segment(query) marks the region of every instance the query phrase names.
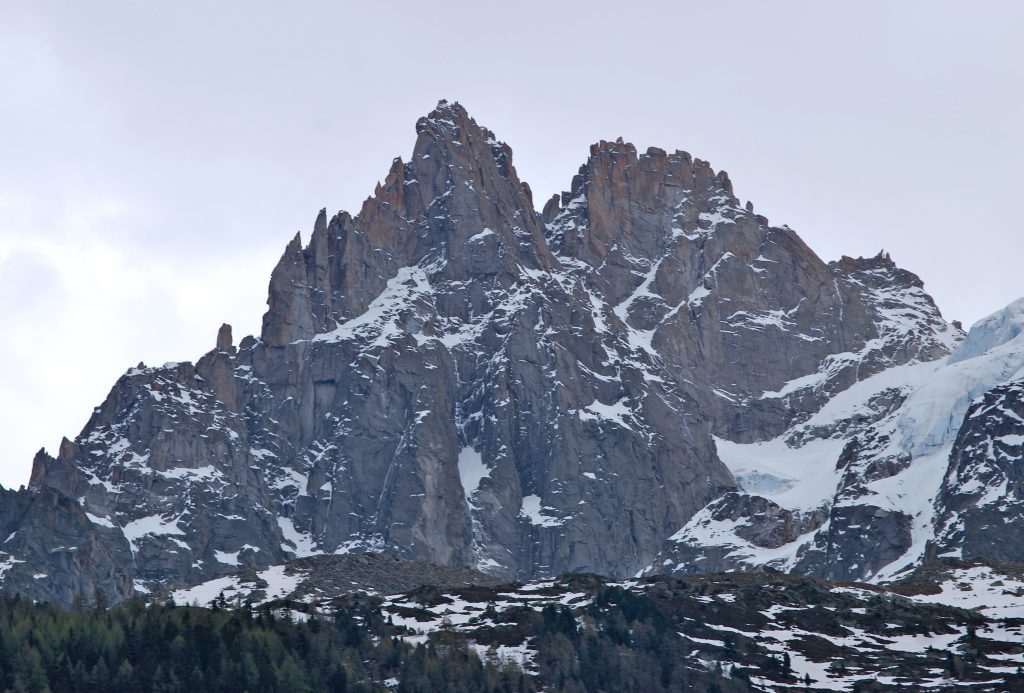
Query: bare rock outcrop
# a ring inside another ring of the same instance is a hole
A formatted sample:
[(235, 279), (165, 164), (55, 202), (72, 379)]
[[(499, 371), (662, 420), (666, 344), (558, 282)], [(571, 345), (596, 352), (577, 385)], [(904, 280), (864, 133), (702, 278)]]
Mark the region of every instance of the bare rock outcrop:
[(120, 378), (80, 435), (34, 465), (29, 492), (59, 494), (84, 512), (98, 538), (140, 590), (175, 588), (310, 555), (373, 551), (403, 559), (470, 567), (507, 579), (541, 578), (572, 571), (631, 576), (664, 553), (666, 541), (700, 513), (714, 507), (718, 522), (763, 515), (744, 540), (762, 546), (780, 545), (822, 525), (829, 510), (795, 512), (737, 489), (737, 479), (719, 457), (714, 437), (742, 444), (769, 439), (808, 419), (838, 393), (876, 372), (942, 357), (960, 337), (938, 312), (917, 278), (883, 256), (825, 264), (788, 227), (774, 227), (736, 197), (728, 175), (683, 152), (638, 151), (623, 141), (597, 143), (568, 190), (536, 213), (530, 188), (517, 177), (510, 148), (474, 121), (460, 104), (443, 102), (419, 123), (410, 160), (397, 159), (357, 214), (319, 212), (306, 245), (296, 233), (272, 273), (261, 334), (234, 342), (229, 325), (220, 328), (214, 349), (193, 363), (133, 368)]

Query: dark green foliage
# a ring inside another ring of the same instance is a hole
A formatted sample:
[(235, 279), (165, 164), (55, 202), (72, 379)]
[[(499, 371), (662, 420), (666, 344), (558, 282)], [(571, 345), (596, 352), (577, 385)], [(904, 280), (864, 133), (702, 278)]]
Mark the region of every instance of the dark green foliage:
[(579, 623), (570, 608), (548, 605), (540, 613), (535, 644), (538, 652), (539, 679), (548, 690), (587, 692), (643, 691), (653, 693), (664, 691), (749, 691), (745, 678), (723, 678), (721, 671), (709, 671), (690, 658), (690, 647), (670, 628), (665, 614), (647, 597), (614, 586), (601, 589)]
[(546, 634), (551, 633), (560, 633), (574, 641), (577, 640), (579, 633), (579, 627), (572, 612), (568, 607), (564, 606), (557, 607), (552, 604), (548, 604), (541, 610), (542, 620), (542, 632)]
[[(589, 605), (576, 608), (552, 603), (539, 610), (523, 607), (488, 611), (490, 619), (502, 628), (487, 627), (470, 635), (450, 625), (437, 630), (423, 643), (413, 645), (401, 639), (412, 634), (394, 625), (394, 615), (382, 613), (379, 598), (339, 598), (329, 615), (297, 603), (253, 606), (217, 598), (211, 608), (130, 601), (111, 608), (97, 600), (72, 611), (16, 599), (0, 599), (0, 691), (55, 692), (200, 692), (249, 693), (278, 691), (356, 693), (393, 690), (402, 693), (476, 692), (529, 693), (539, 690), (576, 692), (627, 691), (716, 691), (723, 693), (749, 690), (747, 674), (734, 669), (731, 678), (724, 677), (720, 666), (710, 669), (691, 657), (691, 649), (652, 600), (617, 587), (600, 588)], [(498, 656), (499, 645), (517, 646), (526, 640), (535, 654), (526, 673)], [(482, 659), (469, 645), (470, 638), (488, 652)]]
[(226, 693), (329, 691), (338, 692), (385, 691), (384, 681), (393, 678), (401, 680), (399, 690), (409, 693), (447, 691), (535, 691), (535, 685), (519, 670), (511, 666), (484, 663), (463, 644), (455, 641), (444, 646), (413, 646), (398, 640), (375, 607), (339, 609), (332, 620), (314, 616), (304, 623), (294, 620), (287, 609), (280, 613), (263, 606), (254, 613), (246, 606), (232, 611), (221, 601), (212, 609), (144, 604), (136, 599), (117, 607), (67, 610), (16, 599), (1, 599), (0, 604), (0, 690), (32, 692), (179, 692), (222, 691)]

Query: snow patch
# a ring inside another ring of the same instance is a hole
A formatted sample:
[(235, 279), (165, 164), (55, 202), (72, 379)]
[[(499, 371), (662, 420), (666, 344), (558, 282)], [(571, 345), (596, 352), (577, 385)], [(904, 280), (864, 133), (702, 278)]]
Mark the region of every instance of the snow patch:
[(185, 532), (178, 526), (179, 517), (172, 520), (166, 520), (158, 514), (148, 516), (134, 520), (123, 526), (122, 531), (131, 546), (133, 553), (138, 550), (137, 545), (138, 540), (147, 535), (162, 536), (184, 536)]
[(278, 517), (277, 522), (284, 538), (282, 548), (286, 551), (294, 552), (296, 557), (306, 557), (319, 553), (314, 540), (307, 534), (297, 530), (292, 519), (283, 517)]
[(472, 496), (477, 490), (483, 478), (488, 477), (491, 470), (483, 463), (481, 453), (470, 447), (463, 447), (458, 456), (458, 466), (460, 478), (466, 500), (472, 506)]
[(717, 438), (715, 440), (719, 456), (745, 490), (756, 493), (786, 508), (797, 510), (812, 510), (828, 503), (834, 495), (842, 473), (834, 468), (845, 444), (841, 439), (812, 440), (801, 447), (791, 447), (780, 437), (769, 441), (747, 444), (740, 444)]
[(546, 510), (552, 510), (551, 508), (541, 505), (541, 497), (532, 494), (523, 497), (522, 502), (522, 506), (519, 515), (529, 520), (533, 525), (543, 527), (552, 527), (564, 524), (564, 519), (544, 514)]
[(240, 566), (239, 556), (240, 552), (230, 553), (232, 552), (215, 551), (214, 554), (216, 560), (220, 563), (235, 566)]

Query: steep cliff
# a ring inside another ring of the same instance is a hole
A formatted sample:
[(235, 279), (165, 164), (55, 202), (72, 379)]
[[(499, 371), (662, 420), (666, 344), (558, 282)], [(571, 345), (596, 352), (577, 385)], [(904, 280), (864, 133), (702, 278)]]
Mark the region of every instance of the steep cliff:
[[(234, 342), (228, 325), (219, 330), (215, 348), (194, 363), (132, 368), (120, 378), (78, 438), (36, 459), (29, 488), (18, 499), (54, 494), (79, 507), (92, 535), (140, 590), (183, 586), (308, 555), (378, 551), (400, 558), (472, 567), (505, 578), (534, 579), (571, 571), (627, 576), (654, 565), (686, 571), (747, 566), (691, 527), (711, 517), (721, 524), (770, 517), (748, 540), (777, 550), (814, 531), (815, 546), (800, 544), (787, 566), (810, 573), (864, 577), (907, 552), (907, 521), (876, 522), (893, 548), (836, 551), (829, 544), (873, 506), (859, 501), (851, 511), (837, 490), (871, 478), (871, 470), (789, 505), (752, 493), (757, 484), (786, 484), (788, 479), (734, 463), (753, 445), (815, 451), (807, 472), (869, 466), (848, 443), (861, 430), (860, 451), (879, 441), (873, 424), (890, 419), (912, 386), (902, 384), (853, 417), (832, 416), (837, 403), (895, 373), (919, 373), (945, 358), (963, 335), (944, 321), (917, 276), (896, 267), (887, 255), (825, 264), (788, 227), (774, 227), (736, 197), (729, 177), (683, 152), (637, 151), (626, 142), (599, 142), (567, 191), (536, 211), (529, 187), (517, 177), (510, 149), (457, 105), (443, 102), (416, 126), (417, 138), (408, 162), (398, 159), (356, 216), (319, 212), (307, 244), (296, 234), (272, 274), (261, 335)], [(31, 594), (31, 583), (5, 581), (6, 588)]]

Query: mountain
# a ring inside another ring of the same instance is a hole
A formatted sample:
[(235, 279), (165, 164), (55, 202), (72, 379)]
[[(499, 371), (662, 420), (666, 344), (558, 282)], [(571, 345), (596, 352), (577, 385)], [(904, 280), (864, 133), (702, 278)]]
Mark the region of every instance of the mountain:
[(1022, 517), (1015, 482), (1020, 449), (1018, 336), (1024, 323), (1019, 305), (981, 323), (967, 336), (944, 320), (917, 276), (896, 266), (888, 255), (824, 263), (790, 228), (773, 226), (736, 197), (729, 176), (684, 152), (638, 151), (622, 140), (597, 143), (568, 188), (537, 211), (528, 185), (517, 178), (510, 149), (455, 103), (443, 102), (418, 124), (410, 160), (397, 159), (357, 215), (319, 213), (307, 244), (296, 234), (272, 273), (261, 334), (234, 342), (230, 326), (222, 326), (213, 349), (196, 361), (128, 369), (76, 439), (36, 456), (28, 489), (8, 493), (1, 514), (10, 534), (0, 552), (3, 589), (65, 603), (99, 589), (115, 602), (135, 592), (167, 591), (316, 555), (379, 552), (401, 559), (477, 569), (505, 580), (535, 580), (570, 572), (611, 576), (769, 569), (844, 580), (885, 581), (939, 555), (1016, 559), (1013, 525)]
[(863, 380), (833, 397), (825, 406), (774, 439), (744, 445), (719, 439), (717, 450), (744, 490), (729, 493), (712, 502), (669, 539), (665, 550), (648, 572), (685, 572), (769, 568), (841, 579), (886, 581), (925, 561), (941, 558), (982, 558), (1010, 561), (1024, 561), (1024, 547), (1014, 529), (1021, 521), (1021, 493), (1016, 482), (1022, 468), (1024, 405), (1021, 401), (1024, 371), (1023, 303), (1019, 301), (974, 325), (966, 339), (947, 357), (932, 362), (908, 363)]

